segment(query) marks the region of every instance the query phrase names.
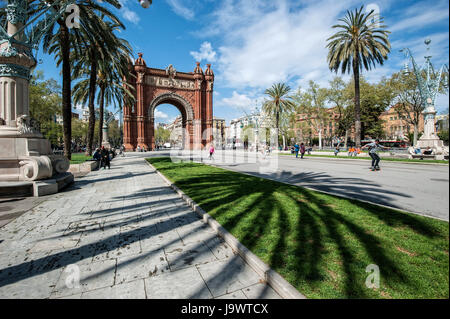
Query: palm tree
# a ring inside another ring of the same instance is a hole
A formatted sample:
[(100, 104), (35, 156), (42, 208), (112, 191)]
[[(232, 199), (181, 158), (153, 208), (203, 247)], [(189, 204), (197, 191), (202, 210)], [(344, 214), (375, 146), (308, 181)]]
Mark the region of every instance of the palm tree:
[[(73, 40), (74, 29), (69, 29), (66, 24), (64, 15), (51, 25), (43, 36), (43, 48), (45, 53), (55, 54), (60, 59), (57, 63), (58, 67), (62, 62), (62, 108), (64, 140), (64, 153), (67, 158), (71, 159), (71, 116), (72, 112), (71, 89), (71, 63), (70, 58), (71, 50), (77, 50), (76, 44)], [(78, 32), (83, 32), (89, 35), (89, 38), (94, 39), (99, 36), (98, 14), (101, 14), (113, 20), (118, 20), (105, 6), (99, 5), (96, 1), (90, 0), (77, 0), (76, 3), (80, 10), (80, 19), (79, 23), (80, 27)], [(49, 4), (57, 11), (60, 11), (62, 4), (56, 4), (51, 0), (46, 1), (30, 1), (31, 8), (30, 13), (35, 14), (39, 13), (43, 10), (47, 10)], [(119, 0), (103, 0), (107, 3), (118, 9), (121, 7)], [(36, 34), (48, 21), (41, 20), (35, 25)]]
[[(97, 102), (99, 106), (99, 144), (102, 140), (102, 131), (104, 116), (104, 105), (114, 104), (115, 107), (117, 103), (121, 108), (121, 102), (125, 99), (130, 103), (134, 103), (134, 96), (131, 92), (130, 87), (125, 83), (123, 86), (122, 81), (128, 72), (128, 66), (130, 62), (129, 56), (131, 53), (131, 48), (128, 42), (124, 39), (116, 38), (113, 32), (114, 28), (112, 24), (105, 26), (110, 30), (108, 39), (97, 49), (105, 54), (100, 57), (95, 58), (86, 54), (85, 58), (75, 59), (74, 71), (75, 77), (81, 79), (74, 87), (74, 101), (78, 103), (85, 104), (89, 100), (89, 111), (90, 111), (89, 128), (87, 153), (91, 154), (94, 136), (95, 121), (94, 108), (94, 98), (97, 85), (100, 91), (97, 95)], [(92, 72), (94, 65), (97, 72), (94, 76)]]
[[(123, 46), (118, 45), (114, 60), (109, 61), (104, 59), (100, 65), (100, 70), (97, 82), (100, 90), (98, 95), (97, 102), (99, 105), (100, 114), (99, 119), (99, 127), (103, 128), (103, 122), (104, 104), (122, 107), (122, 102), (125, 101), (125, 105), (132, 105), (135, 101), (134, 88), (127, 83), (124, 83), (123, 79), (125, 78), (128, 72), (129, 58), (128, 52), (132, 52), (127, 43), (124, 39), (118, 39), (118, 44), (121, 43), (125, 45)], [(103, 136), (103, 132), (100, 128), (99, 133), (99, 140), (101, 143)]]
[[(88, 83), (77, 84), (73, 89), (78, 91), (74, 95), (74, 101), (85, 104), (88, 100), (89, 118), (88, 140), (86, 152), (89, 156), (92, 153), (95, 125), (95, 109), (94, 102), (98, 85), (97, 80), (98, 75), (102, 73), (99, 70), (101, 64), (110, 63), (114, 63), (115, 58), (121, 61), (118, 55), (123, 54), (130, 54), (131, 50), (127, 42), (124, 49), (124, 40), (120, 41), (113, 33), (115, 29), (124, 28), (123, 24), (116, 18), (111, 15), (113, 22), (105, 21), (105, 17), (102, 15), (97, 17), (96, 26), (97, 24), (96, 36), (92, 37), (89, 33), (79, 30), (74, 30), (74, 42), (78, 43), (77, 47), (83, 49), (74, 51), (71, 58), (74, 78), (83, 78), (87, 77)], [(103, 120), (103, 108), (101, 108), (99, 117), (100, 131)], [(80, 91), (81, 84), (83, 91)]]
[(328, 41), (327, 47), (329, 51), (327, 59), (330, 70), (337, 72), (340, 68), (342, 73), (353, 71), (355, 87), (355, 95), (354, 99), (355, 107), (355, 135), (357, 148), (361, 146), (360, 94), (359, 82), (360, 71), (364, 69), (369, 70), (378, 63), (382, 65), (387, 56), (390, 51), (390, 44), (388, 38), (389, 31), (387, 31), (385, 25), (381, 25), (382, 19), (373, 10), (368, 13), (363, 12), (364, 5), (352, 12), (348, 11), (345, 18), (338, 20), (343, 22), (332, 27), (341, 29), (326, 40)]
[(290, 91), (290, 87), (284, 83), (277, 83), (272, 85), (272, 87), (265, 90), (265, 94), (269, 95), (270, 99), (265, 101), (263, 105), (263, 111), (275, 117), (276, 139), (278, 144), (278, 134), (280, 127), (280, 118), (282, 114), (290, 112), (295, 109), (295, 106), (291, 96), (288, 95)]

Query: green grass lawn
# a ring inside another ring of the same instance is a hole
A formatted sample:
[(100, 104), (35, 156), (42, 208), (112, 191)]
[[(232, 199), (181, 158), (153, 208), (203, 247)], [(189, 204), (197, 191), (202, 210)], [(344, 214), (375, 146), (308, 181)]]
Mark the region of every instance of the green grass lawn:
[(73, 153), (71, 157), (70, 164), (79, 164), (84, 162), (90, 159), (92, 159), (92, 156), (88, 156), (84, 154), (86, 153)]
[[(196, 163), (187, 162), (173, 163), (168, 157), (146, 159), (189, 196), (248, 248), (276, 271), (308, 298), (449, 298), (449, 224), (446, 222), (361, 202), (324, 194), (303, 188)], [(379, 289), (368, 289), (365, 284), (368, 274), (365, 269), (371, 263), (379, 266), (381, 276)]]
[[(381, 157), (381, 161), (403, 162), (408, 163), (432, 163), (449, 164), (449, 160), (429, 160), (411, 159), (391, 158)], [(335, 155), (328, 155), (310, 154), (312, 155), (305, 154), (304, 157), (315, 157), (336, 158), (340, 158), (358, 160), (371, 160), (371, 158), (369, 157), (351, 157), (347, 155), (343, 156), (344, 155), (333, 156)], [(295, 154), (290, 154), (278, 153), (284, 156), (291, 156), (295, 157)]]

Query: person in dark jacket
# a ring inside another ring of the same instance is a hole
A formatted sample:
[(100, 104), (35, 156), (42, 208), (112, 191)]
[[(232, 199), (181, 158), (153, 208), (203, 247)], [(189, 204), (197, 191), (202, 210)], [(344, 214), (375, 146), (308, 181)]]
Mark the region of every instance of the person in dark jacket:
[(109, 170), (110, 168), (110, 163), (109, 152), (103, 145), (101, 149), (101, 154), (103, 167), (105, 170), (107, 165)]

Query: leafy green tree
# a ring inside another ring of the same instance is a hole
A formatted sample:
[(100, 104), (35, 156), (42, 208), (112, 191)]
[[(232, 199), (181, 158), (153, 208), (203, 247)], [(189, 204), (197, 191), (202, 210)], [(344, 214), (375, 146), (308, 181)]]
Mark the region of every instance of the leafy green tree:
[(87, 141), (88, 125), (87, 123), (81, 120), (74, 118), (72, 120), (72, 138), (74, 142), (78, 145), (83, 145), (83, 146), (87, 145)]
[(354, 123), (354, 108), (351, 102), (351, 97), (347, 88), (346, 90), (346, 84), (341, 77), (335, 76), (333, 80), (329, 82), (330, 86), (327, 90), (327, 101), (331, 103), (337, 110), (338, 116), (337, 121), (338, 125), (337, 134), (340, 136), (344, 136), (344, 148), (347, 148), (347, 144), (349, 132)]
[(155, 133), (155, 141), (158, 145), (162, 145), (171, 141), (170, 140), (171, 131), (163, 128), (164, 127), (158, 126)]
[(337, 73), (340, 68), (342, 73), (353, 71), (354, 86), (355, 122), (356, 146), (361, 147), (361, 118), (360, 95), (360, 72), (364, 69), (369, 70), (378, 63), (382, 65), (387, 56), (390, 51), (390, 44), (388, 38), (389, 31), (385, 30), (386, 26), (381, 24), (382, 18), (372, 10), (368, 13), (363, 13), (364, 5), (353, 11), (347, 11), (346, 17), (338, 20), (342, 23), (334, 25), (339, 31), (327, 39), (329, 52), (327, 57), (329, 68)]
[(304, 93), (299, 89), (297, 93), (295, 94), (294, 99), (297, 105), (297, 113), (304, 114), (306, 115), (306, 119), (309, 124), (318, 134), (318, 138), (319, 148), (322, 149), (322, 136), (324, 128), (329, 122), (329, 114), (325, 106), (328, 96), (328, 89), (322, 88), (312, 80), (309, 83), (309, 87)]
[(419, 130), (419, 125), (423, 110), (424, 110), (424, 104), (421, 98), (420, 92), (418, 88), (417, 79), (413, 72), (406, 74), (403, 72), (393, 73), (390, 80), (390, 84), (395, 95), (396, 109), (398, 116), (413, 126), (413, 137), (409, 140), (413, 142), (413, 146), (417, 145)]
[(445, 145), (448, 145), (449, 143), (449, 131), (448, 129), (443, 131), (442, 131), (438, 133), (438, 137), (443, 141)]
[(119, 125), (119, 121), (115, 120), (114, 120), (110, 122), (108, 126), (108, 137), (110, 144), (116, 147), (120, 146), (122, 144), (122, 140), (121, 129)]
[(30, 81), (29, 90), (29, 94), (30, 116), (42, 124), (42, 123), (50, 121), (55, 122), (55, 115), (61, 115), (61, 88), (54, 79), (44, 80), (44, 72), (39, 70), (33, 73)]

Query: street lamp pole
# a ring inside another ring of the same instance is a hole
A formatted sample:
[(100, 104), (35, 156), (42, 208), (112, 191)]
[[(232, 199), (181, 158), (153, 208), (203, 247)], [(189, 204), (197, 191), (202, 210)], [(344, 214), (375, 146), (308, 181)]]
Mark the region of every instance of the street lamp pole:
[[(417, 147), (424, 148), (430, 147), (437, 158), (442, 158), (443, 160), (444, 155), (448, 155), (448, 148), (446, 149), (436, 133), (435, 120), (436, 110), (434, 105), (442, 80), (445, 88), (448, 89), (448, 66), (444, 64), (441, 67), (439, 71), (435, 72), (434, 68), (431, 62), (431, 57), (429, 54), (429, 45), (432, 41), (428, 38), (424, 42), (427, 47), (427, 54), (425, 57), (425, 62), (423, 66), (419, 68), (409, 48), (405, 48), (401, 50), (404, 54), (411, 62), (416, 79), (420, 95), (424, 110), (423, 112), (424, 118), (424, 133), (417, 143)], [(410, 73), (408, 63), (405, 63), (404, 71), (405, 75)], [(446, 71), (447, 77), (446, 82), (442, 77)]]

